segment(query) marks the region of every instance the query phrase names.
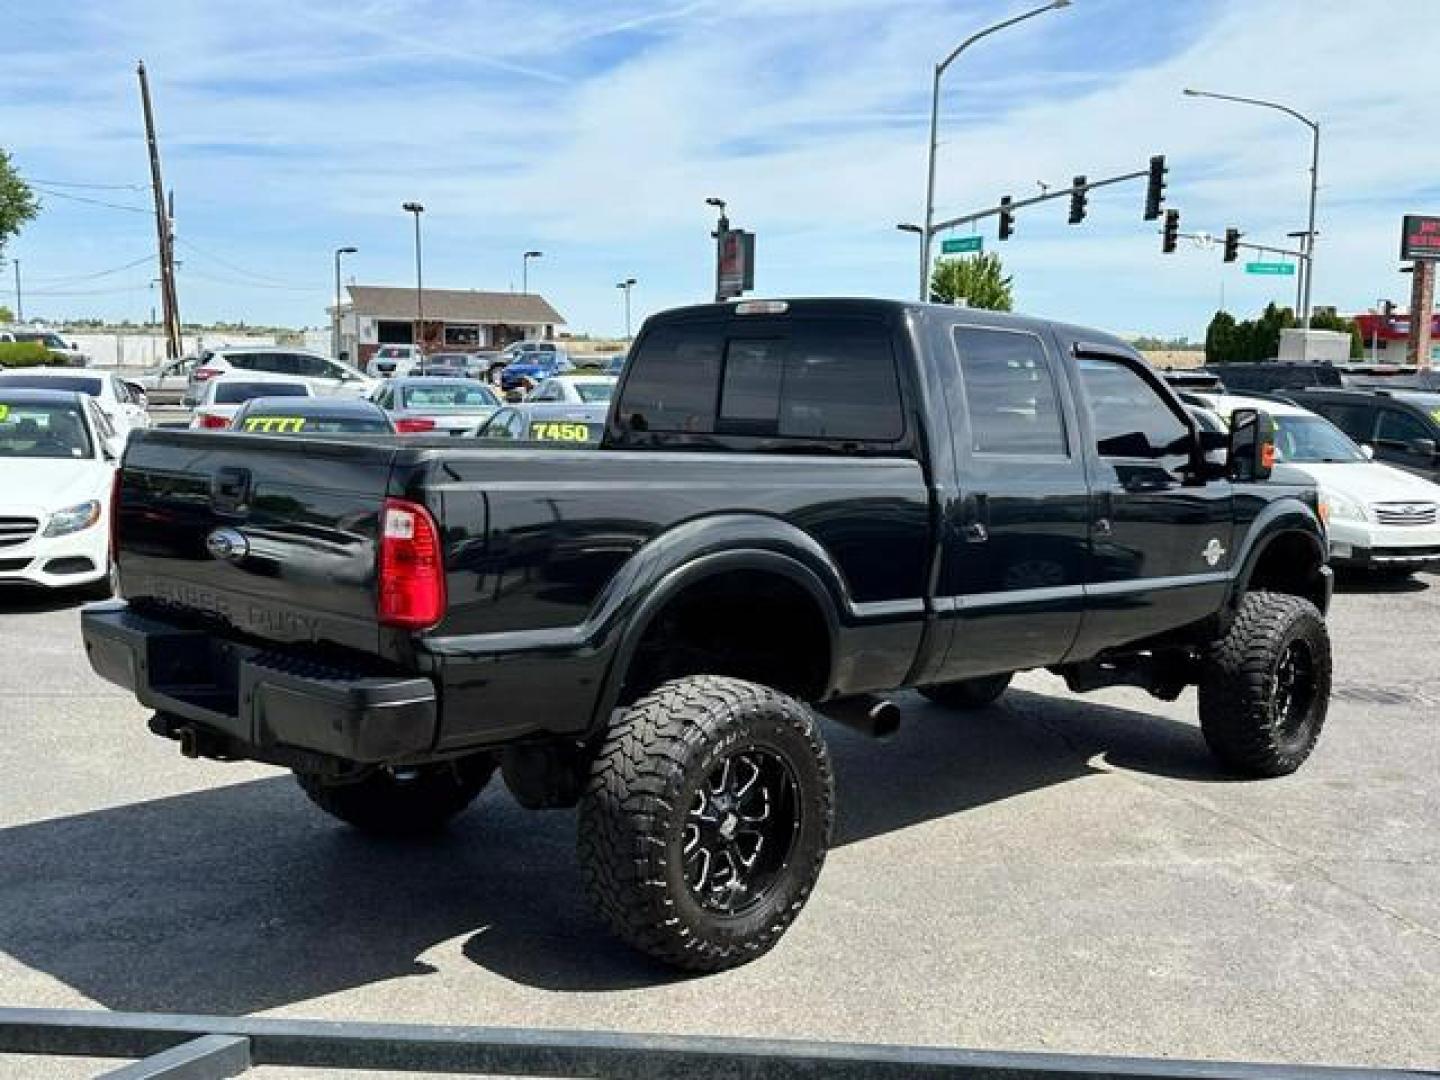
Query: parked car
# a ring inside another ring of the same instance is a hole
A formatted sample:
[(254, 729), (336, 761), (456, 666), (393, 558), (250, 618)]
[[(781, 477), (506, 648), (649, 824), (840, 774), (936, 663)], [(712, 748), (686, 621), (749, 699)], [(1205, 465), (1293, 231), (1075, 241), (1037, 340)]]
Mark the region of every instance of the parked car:
[(253, 398), (316, 397), (313, 387), (306, 382), (298, 380), (268, 379), (256, 379), (233, 375), (211, 380), (205, 384), (200, 401), (196, 406), (189, 426), (193, 429), (223, 430), (229, 427), (233, 418), (244, 404)]
[(1357, 442), (1374, 447), (1376, 459), (1432, 480), (1440, 479), (1440, 393), (1419, 391), (1345, 389), (1347, 390), (1293, 391), (1285, 395), (1296, 403), (1324, 416)]
[[(895, 730), (900, 710), (885, 695), (914, 686), (943, 708), (977, 708), (997, 701), (1017, 670), (1051, 668), (1075, 690), (1135, 684), (1169, 700), (1196, 683), (1200, 730), (1221, 762), (1243, 776), (1277, 776), (1297, 770), (1316, 746), (1328, 708), (1332, 653), (1323, 617), (1331, 586), (1315, 486), (1270, 479), (1270, 423), (1262, 412), (1236, 412), (1229, 434), (1202, 433), (1172, 392), (1127, 343), (1101, 332), (994, 312), (897, 301), (808, 299), (697, 306), (652, 316), (642, 328), (599, 449), (582, 452), (455, 440), (291, 442), (152, 430), (130, 444), (118, 492), (116, 542), (124, 601), (82, 613), (85, 653), (96, 672), (144, 701), (147, 727), (196, 758), (251, 759), (289, 768), (317, 807), (359, 829), (391, 835), (431, 831), (469, 806), (498, 771), (522, 806), (577, 806), (580, 877), (613, 932), (652, 957), (689, 970), (716, 971), (756, 960), (779, 942), (817, 886), (836, 818), (834, 771), (815, 709), (875, 735)], [(1228, 448), (1223, 466), (1204, 459), (1210, 448)]]
[(150, 403), (175, 405), (182, 402), (190, 385), (191, 375), (201, 361), (198, 356), (181, 357), (161, 365), (133, 380), (145, 393)]
[(573, 405), (549, 403), (522, 403), (504, 406), (474, 432), (476, 437), (488, 441), (516, 442), (521, 441), (559, 443), (594, 446), (600, 444), (609, 404)]
[(378, 378), (406, 377), (416, 372), (425, 362), (426, 358), (422, 348), (415, 345), (389, 344), (380, 346), (368, 363), (366, 369), (370, 376)]
[(1274, 420), (1277, 474), (1293, 473), (1316, 483), (1328, 515), (1330, 560), (1333, 565), (1375, 570), (1401, 576), (1440, 565), (1440, 485), (1371, 459), (1370, 453), (1324, 417), (1301, 407), (1264, 402), (1239, 396), (1217, 396), (1214, 407), (1224, 417), (1239, 409), (1263, 406)]
[(480, 380), (485, 379), (498, 354), (494, 353), (438, 353), (428, 357), (414, 374), (425, 376), (452, 377), (470, 378)]
[(1265, 362), (1211, 365), (1201, 370), (1218, 378), (1230, 393), (1244, 394), (1254, 391), (1284, 391), (1309, 387), (1341, 387), (1343, 383), (1342, 369), (1330, 363), (1290, 361), (1269, 361)]
[(575, 367), (566, 350), (550, 342), (525, 341), (514, 344), (503, 351), (497, 361), (497, 366), (503, 364), (499, 374), (499, 383), (502, 390), (507, 391), (518, 388), (526, 381), (537, 384), (550, 377), (572, 371)]
[(79, 372), (71, 368), (30, 368), (0, 371), (0, 388), (9, 389), (32, 388), (84, 393), (92, 397), (116, 431), (125, 437), (133, 430), (148, 428), (151, 422), (143, 395), (138, 388), (115, 375), (96, 371)]
[(20, 582), (52, 588), (83, 586), (101, 595), (110, 595), (109, 521), (114, 479), (124, 442), (89, 394), (72, 390), (23, 388), (0, 382), (0, 582)]
[(527, 396), (526, 401), (534, 404), (555, 403), (575, 405), (609, 404), (618, 381), (615, 377), (603, 375), (570, 375), (553, 377), (542, 382)]
[(87, 367), (91, 365), (91, 358), (72, 342), (67, 341), (53, 331), (19, 327), (0, 331), (0, 342), (33, 343), (43, 345), (58, 364), (69, 367)]
[(206, 382), (230, 373), (242, 373), (247, 376), (273, 377), (291, 381), (300, 380), (310, 385), (316, 395), (343, 394), (363, 397), (371, 393), (376, 381), (347, 364), (316, 353), (274, 346), (225, 348), (205, 352), (202, 363), (193, 370), (184, 404), (193, 406), (201, 400), (201, 392)]
[(491, 416), (501, 403), (491, 386), (469, 379), (416, 376), (388, 380), (378, 387), (370, 399), (391, 418), (398, 433), (460, 435), (469, 433)]
[(298, 396), (270, 396), (251, 398), (242, 404), (231, 419), (229, 429), (240, 433), (313, 436), (328, 435), (394, 435), (395, 427), (384, 411), (368, 400), (345, 397)]
[(603, 374), (616, 377), (622, 374), (627, 360), (627, 354), (621, 353), (608, 358), (602, 366), (601, 370)]

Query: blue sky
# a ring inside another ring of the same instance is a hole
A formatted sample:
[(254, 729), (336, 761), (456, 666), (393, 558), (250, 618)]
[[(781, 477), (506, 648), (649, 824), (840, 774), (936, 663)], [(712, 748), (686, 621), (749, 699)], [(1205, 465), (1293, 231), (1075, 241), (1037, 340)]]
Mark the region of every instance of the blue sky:
[[(152, 303), (154, 228), (133, 63), (144, 57), (151, 74), (168, 186), (175, 190), (183, 317), (320, 326), (332, 291), (332, 249), (355, 244), (346, 275), (367, 284), (411, 284), (414, 252), (406, 199), (425, 203), (425, 283), (449, 288), (518, 289), (521, 251), (543, 249), (530, 278), (579, 331), (618, 333), (623, 316), (615, 281), (634, 276), (636, 313), (706, 299), (712, 276), (709, 194), (727, 198), (734, 222), (758, 232), (758, 294), (911, 295), (916, 285), (916, 240), (893, 226), (921, 215), (930, 66), (967, 33), (1029, 6), (994, 0), (711, 0), (591, 3), (532, 0), (193, 3), (0, 1), (0, 21), (28, 44), (0, 67), (0, 143), (42, 190), (45, 210), (8, 251), (23, 262), (28, 314), (145, 318)], [(1315, 301), (1353, 312), (1386, 295), (1405, 301), (1408, 279), (1395, 272), (1400, 215), (1440, 211), (1440, 155), (1432, 136), (1440, 73), (1396, 28), (1440, 23), (1431, 0), (1074, 0), (1073, 5), (984, 40), (952, 67), (943, 94), (938, 210), (942, 217), (1055, 185), (1142, 168), (1153, 152), (1170, 159), (1169, 197), (1187, 231), (1239, 227), (1263, 243), (1304, 225), (1308, 131), (1280, 114), (1181, 97), (1183, 85), (1285, 101), (1320, 120), (1324, 131)], [(1293, 296), (1293, 279), (1255, 277), (1222, 265), (1218, 249), (1161, 255), (1154, 224), (1141, 221), (1142, 184), (1097, 191), (1084, 226), (1067, 226), (1062, 201), (1021, 213), (1014, 240), (997, 245), (991, 224), (980, 229), (1014, 274), (1019, 309), (1119, 330), (1199, 335), (1220, 301), (1239, 314)]]

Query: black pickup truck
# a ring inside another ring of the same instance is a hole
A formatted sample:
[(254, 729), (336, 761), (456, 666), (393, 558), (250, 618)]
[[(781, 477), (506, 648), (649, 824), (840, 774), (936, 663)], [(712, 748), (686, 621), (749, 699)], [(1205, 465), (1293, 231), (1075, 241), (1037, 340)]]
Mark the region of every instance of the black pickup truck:
[(724, 969), (765, 953), (795, 919), (817, 881), (833, 826), (833, 777), (816, 712), (883, 735), (900, 716), (887, 694), (912, 687), (942, 706), (973, 709), (996, 701), (1016, 671), (1048, 667), (1076, 690), (1136, 684), (1167, 700), (1197, 684), (1202, 733), (1220, 759), (1242, 775), (1273, 776), (1297, 769), (1319, 737), (1330, 691), (1326, 541), (1315, 490), (1268, 480), (1273, 430), (1263, 412), (1239, 412), (1230, 433), (1202, 432), (1165, 383), (1120, 339), (1030, 318), (913, 303), (817, 299), (690, 307), (650, 318), (630, 355), (598, 450), (549, 445), (496, 448), (458, 439), (307, 439), (226, 433), (143, 431), (129, 441), (113, 513), (122, 601), (85, 610), (82, 634), (93, 668), (156, 711), (150, 727), (192, 756), (287, 766), (319, 807), (358, 828), (392, 834), (432, 829), (466, 808), (497, 771), (524, 806), (579, 806), (578, 847), (588, 891), (617, 934), (655, 957), (696, 970)]

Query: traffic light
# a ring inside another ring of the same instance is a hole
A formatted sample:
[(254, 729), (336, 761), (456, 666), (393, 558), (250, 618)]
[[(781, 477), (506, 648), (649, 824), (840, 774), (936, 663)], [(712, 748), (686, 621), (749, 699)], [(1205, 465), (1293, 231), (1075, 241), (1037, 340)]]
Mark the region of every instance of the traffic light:
[(1149, 221), (1159, 218), (1163, 204), (1167, 170), (1164, 155), (1157, 155), (1150, 158), (1148, 183), (1144, 215), (1144, 220)]
[(1384, 319), (1388, 322), (1394, 317), (1395, 305), (1393, 301), (1388, 299), (1383, 301), (1382, 310)]
[(1179, 210), (1170, 209), (1164, 212), (1164, 218), (1162, 248), (1163, 253), (1173, 253), (1177, 247), (1180, 217)]
[(1226, 228), (1224, 244), (1223, 262), (1228, 263), (1235, 262), (1238, 256), (1239, 242), (1241, 235), (1240, 231), (1234, 227)]
[(1014, 213), (1009, 209), (1013, 199), (1008, 195), (1001, 198), (1000, 203), (1001, 208), (999, 216), (998, 239), (1003, 241), (1010, 238), (1014, 229)]
[(1085, 189), (1086, 178), (1083, 174), (1073, 177), (1068, 224), (1079, 224), (1084, 220), (1086, 212), (1087, 193)]

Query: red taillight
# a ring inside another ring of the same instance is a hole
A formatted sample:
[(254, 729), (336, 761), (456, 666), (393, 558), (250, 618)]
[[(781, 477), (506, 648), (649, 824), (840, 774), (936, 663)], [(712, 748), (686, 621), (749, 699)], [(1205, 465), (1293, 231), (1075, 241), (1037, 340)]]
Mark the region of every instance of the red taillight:
[(378, 570), (378, 618), (381, 625), (410, 630), (422, 630), (438, 625), (445, 613), (447, 602), (443, 560), (438, 527), (424, 506), (397, 499), (387, 499), (381, 516)]
[(109, 557), (112, 569), (118, 565), (118, 559), (120, 548), (120, 533), (119, 529), (120, 515), (120, 504), (123, 482), (123, 474), (121, 469), (117, 468), (113, 476), (111, 496), (109, 508)]
[(195, 370), (193, 374), (194, 380), (198, 382), (204, 382), (223, 373), (222, 369), (215, 369), (206, 367), (202, 367)]
[(403, 418), (396, 421), (395, 426), (398, 433), (418, 433), (431, 431), (435, 429), (436, 425), (434, 420), (426, 418)]
[(228, 428), (230, 421), (228, 417), (210, 413), (198, 413), (196, 419), (200, 428), (213, 430)]

